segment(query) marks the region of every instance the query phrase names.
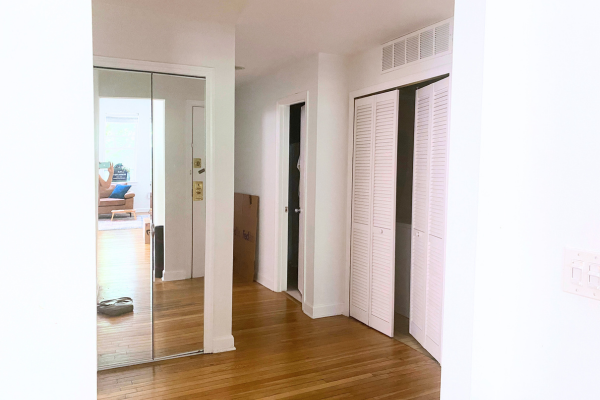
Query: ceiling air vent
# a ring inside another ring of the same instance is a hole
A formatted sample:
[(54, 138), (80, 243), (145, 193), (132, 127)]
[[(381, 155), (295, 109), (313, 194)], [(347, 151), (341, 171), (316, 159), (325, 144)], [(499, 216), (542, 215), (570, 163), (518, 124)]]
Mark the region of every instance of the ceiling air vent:
[(452, 28), (453, 18), (443, 21), (387, 43), (381, 46), (381, 72), (389, 72), (413, 63), (451, 53), (452, 49)]
[(382, 63), (382, 70), (385, 71), (393, 68), (393, 44), (389, 44), (391, 45), (386, 46), (383, 48)]
[(419, 59), (419, 42), (418, 35), (413, 36), (409, 37), (406, 40), (407, 44), (406, 49), (406, 62), (409, 63), (416, 61)]
[(405, 39), (400, 41), (396, 42), (393, 44), (394, 48), (394, 59), (393, 66), (396, 67), (400, 66), (405, 64), (406, 60), (405, 61), (406, 47), (406, 43)]
[(450, 40), (450, 23), (446, 23), (435, 28), (435, 55), (445, 52), (449, 50)]
[(420, 37), (420, 59), (424, 59), (433, 55), (434, 42), (434, 38), (433, 29), (431, 29), (421, 33), (419, 37)]

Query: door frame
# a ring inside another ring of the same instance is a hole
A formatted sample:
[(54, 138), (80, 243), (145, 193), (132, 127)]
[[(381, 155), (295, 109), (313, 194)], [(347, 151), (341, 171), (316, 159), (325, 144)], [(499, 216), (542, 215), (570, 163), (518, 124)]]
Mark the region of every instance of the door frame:
[(344, 289), (344, 300), (343, 315), (350, 317), (350, 288), (351, 266), (352, 201), (353, 177), (354, 135), (354, 122), (355, 100), (358, 98), (372, 95), (404, 86), (408, 86), (443, 75), (450, 74), (450, 88), (452, 83), (452, 55), (448, 57), (441, 57), (438, 59), (442, 64), (422, 71), (362, 89), (356, 90), (349, 93), (348, 107), (349, 111), (348, 116), (348, 146), (347, 150), (348, 158), (347, 170), (346, 235), (346, 254), (343, 289)]
[[(215, 75), (214, 68), (183, 65), (134, 60), (99, 56), (94, 56), (93, 67), (108, 68), (140, 72), (172, 74), (200, 78), (204, 78), (206, 83), (205, 90), (206, 155), (207, 165), (213, 165), (215, 157), (214, 139), (215, 131), (214, 123), (215, 117)], [(213, 321), (214, 313), (214, 295), (215, 289), (214, 272), (214, 257), (216, 249), (216, 244), (214, 239), (217, 235), (217, 225), (215, 215), (215, 182), (213, 169), (207, 169), (206, 174), (205, 194), (206, 208), (206, 239), (204, 307), (204, 353), (212, 353), (214, 349), (214, 325)], [(95, 163), (96, 175), (98, 175), (98, 162)]]
[[(276, 105), (276, 193), (275, 216), (276, 229), (275, 246), (275, 256), (276, 264), (273, 279), (275, 292), (287, 291), (287, 254), (288, 232), (288, 213), (284, 210), (288, 203), (289, 177), (289, 139), (290, 105), (305, 103), (305, 115), (306, 137), (305, 143), (301, 143), (302, 161), (306, 171), (307, 167), (306, 163), (309, 158), (307, 154), (309, 130), (309, 104), (308, 91), (302, 91), (279, 100)], [(304, 240), (304, 265), (298, 267), (304, 270), (304, 284), (302, 290), (302, 301), (304, 305), (306, 294), (306, 216), (306, 210), (302, 210), (299, 217), (303, 219), (304, 232), (300, 232)], [(308, 181), (305, 176), (304, 185), (301, 189), (306, 201)], [(309, 202), (304, 201), (306, 208)]]

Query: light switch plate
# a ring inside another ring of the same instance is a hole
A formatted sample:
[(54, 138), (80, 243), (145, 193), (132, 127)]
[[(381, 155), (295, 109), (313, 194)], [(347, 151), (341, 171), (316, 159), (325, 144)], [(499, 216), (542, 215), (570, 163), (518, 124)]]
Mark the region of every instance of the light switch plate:
[(563, 271), (563, 291), (598, 300), (600, 300), (600, 253), (594, 253), (566, 248)]

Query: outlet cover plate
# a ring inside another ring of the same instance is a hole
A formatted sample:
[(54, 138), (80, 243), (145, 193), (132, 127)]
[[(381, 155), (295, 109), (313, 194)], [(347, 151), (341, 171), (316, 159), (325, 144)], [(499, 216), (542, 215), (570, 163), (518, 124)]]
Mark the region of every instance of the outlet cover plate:
[(600, 300), (600, 286), (597, 285), (600, 280), (600, 253), (594, 253), (566, 248), (565, 253), (563, 272), (563, 290), (566, 292), (598, 300)]

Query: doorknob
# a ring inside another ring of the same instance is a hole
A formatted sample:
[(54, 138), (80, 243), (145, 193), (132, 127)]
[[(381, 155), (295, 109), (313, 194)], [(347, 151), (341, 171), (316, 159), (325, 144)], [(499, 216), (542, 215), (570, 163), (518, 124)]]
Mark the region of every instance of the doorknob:
[(295, 209), (296, 214), (297, 213), (301, 213), (301, 209)]

